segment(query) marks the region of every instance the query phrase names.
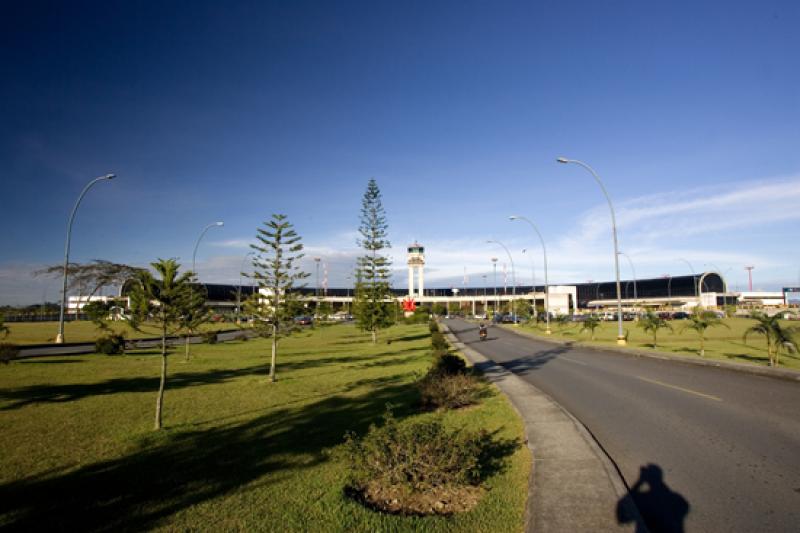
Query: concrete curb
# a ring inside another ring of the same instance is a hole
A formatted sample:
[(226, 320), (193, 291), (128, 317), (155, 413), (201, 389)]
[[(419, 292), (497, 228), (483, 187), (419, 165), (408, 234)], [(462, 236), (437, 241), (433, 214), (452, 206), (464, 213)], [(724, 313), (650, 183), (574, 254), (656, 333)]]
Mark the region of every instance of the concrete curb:
[[(533, 456), (533, 465), (529, 480), (525, 532), (630, 531), (647, 531), (643, 521), (628, 495), (628, 491), (616, 467), (585, 427), (575, 418), (543, 392), (459, 341), (442, 323), (441, 327), (449, 342), (475, 365), (479, 365), (486, 378), (495, 385), (508, 397), (524, 424), (527, 444)], [(617, 520), (618, 505), (629, 519), (628, 524), (620, 525)]]
[(766, 367), (711, 359), (704, 359), (687, 356), (683, 356), (655, 350), (643, 350), (635, 348), (626, 348), (611, 346), (601, 346), (590, 344), (575, 340), (558, 339), (511, 327), (502, 326), (505, 330), (519, 335), (554, 344), (578, 346), (582, 348), (656, 359), (672, 361), (685, 364), (719, 368), (727, 370), (792, 381), (800, 381), (800, 371), (787, 369)]

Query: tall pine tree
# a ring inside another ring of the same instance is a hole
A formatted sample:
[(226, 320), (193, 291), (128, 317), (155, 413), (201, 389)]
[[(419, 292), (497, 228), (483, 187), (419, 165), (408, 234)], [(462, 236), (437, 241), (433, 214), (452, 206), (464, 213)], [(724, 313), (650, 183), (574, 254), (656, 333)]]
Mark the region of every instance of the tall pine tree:
[(362, 200), (359, 231), (361, 237), (357, 243), (366, 253), (357, 259), (354, 313), (358, 325), (362, 330), (371, 332), (373, 344), (377, 342), (378, 331), (392, 325), (394, 304), (390, 288), (390, 260), (380, 252), (390, 247), (390, 243), (387, 237), (388, 226), (379, 188), (375, 180), (370, 178)]
[(304, 255), (301, 239), (283, 214), (273, 214), (271, 220), (264, 223), (265, 227), (257, 229), (257, 238), (259, 244), (250, 245), (258, 254), (252, 261), (254, 272), (248, 276), (254, 278), (260, 288), (245, 304), (246, 312), (255, 319), (254, 326), (258, 334), (272, 339), (272, 351), (269, 377), (272, 382), (276, 382), (276, 362), (279, 339), (289, 335), (297, 329), (295, 318), (303, 309), (296, 289), (303, 288), (306, 284), (294, 285), (310, 275), (301, 270), (298, 264)]

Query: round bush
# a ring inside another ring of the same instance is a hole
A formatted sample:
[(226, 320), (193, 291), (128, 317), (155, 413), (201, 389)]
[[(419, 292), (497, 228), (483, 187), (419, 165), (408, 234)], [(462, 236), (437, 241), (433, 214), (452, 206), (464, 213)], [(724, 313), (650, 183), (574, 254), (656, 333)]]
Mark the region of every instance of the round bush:
[(115, 334), (111, 334), (100, 338), (95, 343), (95, 352), (107, 355), (118, 355), (124, 353), (125, 343), (124, 335)]
[(0, 343), (0, 363), (7, 364), (18, 356), (19, 350), (17, 346), (11, 343)]

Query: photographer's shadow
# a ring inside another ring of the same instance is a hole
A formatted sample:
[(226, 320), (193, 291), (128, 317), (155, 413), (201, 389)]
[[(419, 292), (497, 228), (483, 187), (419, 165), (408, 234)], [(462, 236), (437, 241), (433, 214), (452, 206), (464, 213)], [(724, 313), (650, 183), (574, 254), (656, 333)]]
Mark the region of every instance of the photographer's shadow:
[[(662, 469), (658, 466), (653, 464), (649, 464), (640, 468), (639, 478), (630, 489), (629, 494), (619, 501), (617, 507), (617, 519), (620, 524), (637, 523), (636, 533), (644, 533), (648, 530), (652, 533), (683, 533), (685, 520), (690, 510), (690, 505), (680, 494), (671, 490), (664, 482)], [(641, 520), (637, 520), (636, 509), (637, 509), (647, 529), (641, 527)]]

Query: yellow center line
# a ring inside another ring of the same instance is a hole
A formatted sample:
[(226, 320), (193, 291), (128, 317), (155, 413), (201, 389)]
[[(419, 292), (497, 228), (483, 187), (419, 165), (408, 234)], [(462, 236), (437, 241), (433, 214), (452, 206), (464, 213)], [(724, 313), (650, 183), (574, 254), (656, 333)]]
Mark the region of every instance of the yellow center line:
[(640, 376), (635, 376), (640, 380), (670, 388), (678, 390), (701, 397), (717, 401), (722, 401), (722, 399), (715, 396), (702, 393), (674, 385), (669, 384), (658, 381)]

